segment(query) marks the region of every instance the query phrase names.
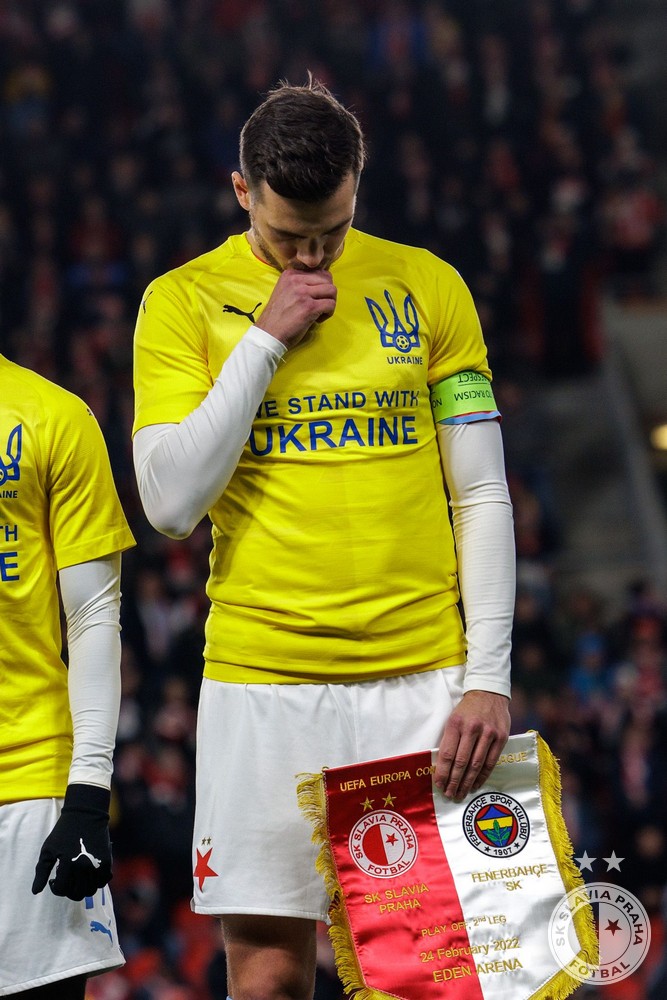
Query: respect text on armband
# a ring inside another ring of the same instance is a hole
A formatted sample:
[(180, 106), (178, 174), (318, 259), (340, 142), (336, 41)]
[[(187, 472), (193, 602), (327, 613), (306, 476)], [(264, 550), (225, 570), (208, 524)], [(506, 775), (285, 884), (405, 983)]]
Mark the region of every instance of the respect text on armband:
[[(316, 451), (350, 446), (365, 447), (385, 447), (419, 444), (414, 409), (419, 406), (420, 392), (413, 389), (377, 390), (370, 394), (358, 390), (323, 394), (313, 394), (289, 397), (286, 401), (265, 398), (256, 414), (257, 421), (249, 435), (249, 445), (253, 454), (260, 457), (273, 453), (282, 454)], [(359, 411), (345, 417), (341, 411)], [(285, 423), (268, 422), (278, 420), (282, 417), (286, 419)], [(337, 412), (332, 420), (328, 416)], [(295, 422), (294, 417), (304, 417)]]
[(18, 526), (9, 524), (0, 524), (0, 583), (5, 583), (19, 580), (18, 561), (18, 550), (11, 548), (18, 540)]

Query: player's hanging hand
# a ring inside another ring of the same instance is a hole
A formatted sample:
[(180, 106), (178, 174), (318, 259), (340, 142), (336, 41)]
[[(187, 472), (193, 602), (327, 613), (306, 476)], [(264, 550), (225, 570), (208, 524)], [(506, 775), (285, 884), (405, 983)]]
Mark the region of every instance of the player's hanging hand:
[(486, 781), (497, 762), (510, 732), (509, 699), (502, 695), (480, 690), (471, 690), (466, 693), (447, 721), (437, 756), (434, 780), (446, 797), (459, 802), (469, 793), (477, 791)]
[[(33, 895), (41, 892), (48, 881), (52, 892), (58, 896), (65, 896), (73, 900), (81, 900), (85, 897), (94, 895), (97, 889), (104, 887), (112, 877), (112, 860), (109, 830), (109, 812), (110, 792), (104, 788), (82, 784), (71, 784), (67, 787), (62, 812), (53, 829), (44, 842), (36, 867), (32, 889)], [(48, 880), (54, 865), (57, 865), (54, 877)]]
[(256, 325), (289, 347), (293, 347), (300, 342), (313, 324), (329, 318), (335, 310), (337, 293), (331, 274), (328, 270), (301, 270), (287, 267), (280, 275), (268, 302), (256, 321)]

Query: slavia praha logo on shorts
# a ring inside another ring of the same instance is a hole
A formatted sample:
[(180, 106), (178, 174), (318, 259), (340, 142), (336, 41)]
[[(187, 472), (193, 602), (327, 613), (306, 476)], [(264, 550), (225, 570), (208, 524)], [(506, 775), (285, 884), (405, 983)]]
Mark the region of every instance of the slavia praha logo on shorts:
[(377, 810), (367, 814), (357, 821), (350, 833), (348, 842), (350, 853), (356, 865), (367, 874), (379, 878), (391, 878), (403, 873), (413, 866), (418, 856), (417, 838), (414, 829), (399, 813), (389, 810)]
[(503, 793), (489, 792), (476, 797), (467, 807), (463, 816), (463, 828), (465, 836), (471, 845), (487, 856), (508, 857), (519, 853), (528, 841), (530, 827), (528, 817), (523, 807), (516, 799)]

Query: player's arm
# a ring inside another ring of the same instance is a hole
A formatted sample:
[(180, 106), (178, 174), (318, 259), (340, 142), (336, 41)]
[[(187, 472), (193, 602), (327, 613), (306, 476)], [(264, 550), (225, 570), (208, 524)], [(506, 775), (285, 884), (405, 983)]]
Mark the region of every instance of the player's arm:
[(442, 466), (450, 497), (468, 649), (463, 699), (448, 721), (439, 751), (435, 781), (449, 797), (460, 798), (481, 786), (492, 770), (509, 735), (510, 655), (515, 592), (515, 555), (512, 508), (506, 480), (500, 426), (495, 418), (460, 423), (436, 422)]
[[(153, 526), (162, 533), (175, 538), (186, 538), (222, 494), (235, 470), (249, 436), (253, 420), (278, 365), (287, 350), (297, 345), (314, 322), (329, 317), (335, 309), (336, 293), (330, 273), (287, 270), (281, 274), (263, 311), (231, 353), (202, 402), (178, 423), (152, 422), (136, 431), (133, 446), (135, 470), (141, 499), (146, 515)], [(179, 328), (174, 340), (178, 345), (177, 367), (188, 368), (187, 346), (181, 329), (188, 323), (187, 316), (164, 312), (165, 329)], [(151, 384), (151, 394), (159, 393), (159, 383)], [(141, 313), (138, 328), (145, 320)]]
[(224, 491), (237, 465), (250, 433), (252, 422), (286, 348), (271, 335), (253, 325), (236, 346), (223, 366), (211, 389), (199, 406), (179, 423), (150, 425), (137, 431), (133, 443), (134, 464), (140, 496), (148, 520), (159, 531), (173, 538), (186, 538)]
[(68, 685), (74, 737), (73, 752), (63, 810), (59, 819), (44, 843), (36, 868), (32, 890), (35, 894), (44, 888), (55, 864), (57, 869), (49, 884), (55, 894), (79, 900), (105, 886), (111, 877), (111, 847), (108, 828), (111, 773), (120, 701), (120, 553), (60, 569), (59, 580), (66, 619), (69, 658)]

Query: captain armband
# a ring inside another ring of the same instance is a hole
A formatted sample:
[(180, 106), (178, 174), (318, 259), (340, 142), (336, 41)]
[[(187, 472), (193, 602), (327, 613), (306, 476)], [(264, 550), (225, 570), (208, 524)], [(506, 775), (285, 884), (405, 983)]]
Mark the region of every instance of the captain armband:
[(490, 381), (485, 375), (473, 370), (459, 372), (430, 386), (430, 399), (435, 423), (456, 424), (485, 420), (500, 419), (500, 414), (497, 408)]

